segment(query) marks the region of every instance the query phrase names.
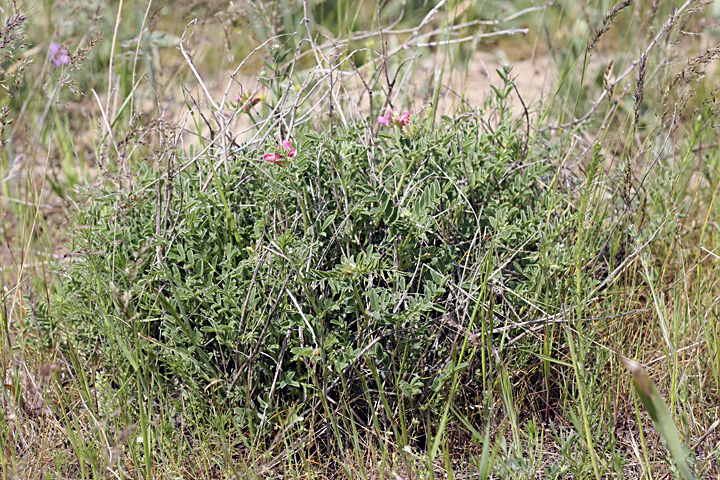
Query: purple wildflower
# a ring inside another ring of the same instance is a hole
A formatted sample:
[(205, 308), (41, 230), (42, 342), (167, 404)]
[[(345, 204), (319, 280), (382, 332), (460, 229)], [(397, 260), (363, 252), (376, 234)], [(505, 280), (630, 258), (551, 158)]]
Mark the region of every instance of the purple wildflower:
[(61, 66), (66, 65), (70, 62), (70, 56), (67, 47), (56, 42), (52, 42), (49, 49), (49, 60), (56, 68)]

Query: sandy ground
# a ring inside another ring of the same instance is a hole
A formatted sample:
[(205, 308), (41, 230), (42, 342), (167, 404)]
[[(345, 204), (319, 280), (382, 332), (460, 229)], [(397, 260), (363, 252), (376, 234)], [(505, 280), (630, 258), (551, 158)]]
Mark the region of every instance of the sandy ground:
[(528, 109), (530, 113), (537, 113), (548, 95), (552, 94), (557, 82), (557, 69), (550, 55), (543, 55), (515, 61), (508, 61), (502, 52), (491, 53), (487, 52), (477, 52), (467, 72), (462, 72), (454, 75), (450, 82), (452, 90), (463, 95), (464, 102), (453, 94), (447, 98), (454, 97), (449, 106), (453, 108), (465, 102), (473, 108), (482, 106), (485, 101), (492, 93), (491, 86), (500, 87), (503, 83), (497, 71), (505, 65), (512, 66), (511, 72), (517, 91), (512, 95), (510, 100), (513, 113), (519, 115), (524, 113), (523, 102)]

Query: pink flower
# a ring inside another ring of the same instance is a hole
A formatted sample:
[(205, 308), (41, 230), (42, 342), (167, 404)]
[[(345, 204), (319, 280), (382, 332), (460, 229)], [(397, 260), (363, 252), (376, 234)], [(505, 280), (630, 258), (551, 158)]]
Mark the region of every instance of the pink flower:
[(410, 120), (410, 114), (408, 110), (405, 110), (402, 115), (398, 116), (395, 120), (397, 123), (403, 126), (409, 124)]
[(284, 149), (287, 153), (288, 158), (292, 158), (296, 155), (296, 151), (295, 147), (294, 149), (290, 140), (284, 140), (282, 143)]
[(243, 110), (249, 112), (252, 107), (258, 103), (262, 101), (263, 97), (261, 96), (251, 98), (249, 93), (242, 93), (237, 95), (235, 100), (238, 106), (239, 107), (244, 105)]
[(276, 151), (273, 153), (267, 153), (263, 155), (263, 159), (266, 161), (281, 165), (288, 162), (297, 155), (297, 151), (293, 146), (291, 140), (287, 139), (282, 142), (282, 150), (280, 145), (276, 143)]
[(261, 101), (261, 98), (257, 97), (256, 97), (249, 101), (249, 103), (244, 107), (245, 111), (249, 111), (251, 107), (255, 105)]
[(70, 57), (67, 48), (63, 45), (53, 42), (52, 42), (49, 49), (49, 60), (56, 68), (63, 65), (67, 65), (70, 61)]
[(398, 114), (398, 110), (388, 108), (384, 116), (378, 117), (378, 124), (390, 127), (389, 126), (393, 125), (394, 126), (401, 127), (410, 124), (411, 113), (406, 109), (402, 114)]
[(281, 162), (282, 157), (278, 154), (266, 153), (263, 157), (264, 161), (272, 162), (279, 165)]

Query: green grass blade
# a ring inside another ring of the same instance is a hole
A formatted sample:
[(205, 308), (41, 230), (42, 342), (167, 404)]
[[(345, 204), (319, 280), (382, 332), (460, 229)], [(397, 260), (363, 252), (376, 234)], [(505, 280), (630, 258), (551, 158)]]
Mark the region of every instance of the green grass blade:
[(637, 393), (671, 454), (680, 473), (685, 480), (695, 480), (696, 476), (691, 470), (687, 463), (685, 450), (680, 439), (676, 425), (662, 397), (642, 366), (631, 360), (622, 357), (623, 364), (633, 374), (633, 382)]

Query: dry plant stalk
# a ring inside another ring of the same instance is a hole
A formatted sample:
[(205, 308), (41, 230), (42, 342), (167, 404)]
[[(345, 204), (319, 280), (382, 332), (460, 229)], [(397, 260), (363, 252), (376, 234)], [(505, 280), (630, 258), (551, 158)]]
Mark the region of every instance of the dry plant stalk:
[(697, 11), (693, 6), (699, 0), (687, 0), (681, 6), (673, 9), (669, 15), (667, 20), (653, 37), (638, 59), (634, 61), (608, 85), (596, 99), (586, 113), (580, 117), (559, 125), (547, 127), (547, 129), (565, 129), (574, 127), (586, 121), (593, 115), (608, 96), (609, 92), (613, 92), (616, 86), (635, 70), (643, 57), (648, 57), (663, 38), (670, 33), (679, 20)]

